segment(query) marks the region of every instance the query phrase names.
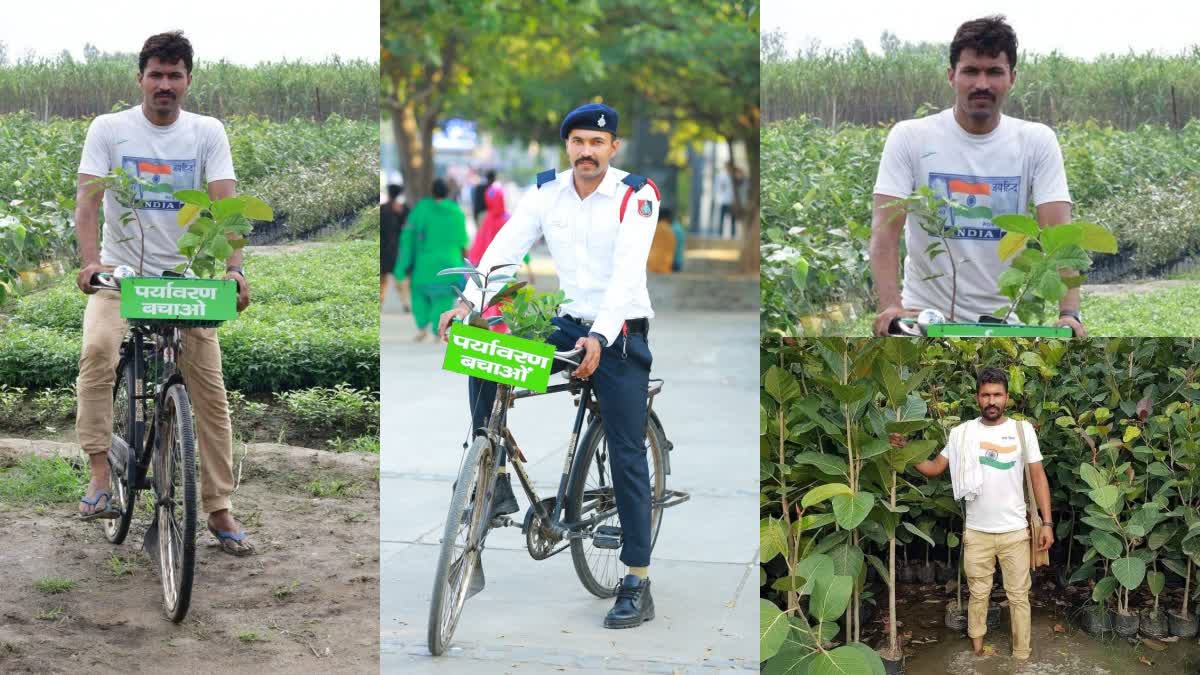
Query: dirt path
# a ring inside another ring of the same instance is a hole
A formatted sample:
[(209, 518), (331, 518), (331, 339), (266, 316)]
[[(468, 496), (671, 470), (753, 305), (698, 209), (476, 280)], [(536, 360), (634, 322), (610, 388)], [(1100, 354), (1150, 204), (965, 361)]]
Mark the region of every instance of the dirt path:
[[(251, 444), (242, 468), (242, 483), (234, 496), (235, 513), (243, 520), (259, 555), (239, 559), (219, 552), (207, 531), (198, 538), (198, 566), (191, 611), (180, 625), (171, 624), (162, 613), (159, 580), (140, 544), (149, 518), (139, 511), (125, 543), (116, 547), (105, 541), (101, 524), (77, 521), (75, 504), (59, 504), (43, 508), (0, 503), (0, 672), (378, 672), (378, 455), (343, 454), (270, 444)], [(27, 454), (79, 453), (77, 445), (53, 442), (0, 439), (0, 470)], [(75, 586), (64, 593), (48, 594), (35, 589), (35, 581), (49, 577), (72, 580)], [(321, 486), (337, 495), (317, 498), (313, 492)]]

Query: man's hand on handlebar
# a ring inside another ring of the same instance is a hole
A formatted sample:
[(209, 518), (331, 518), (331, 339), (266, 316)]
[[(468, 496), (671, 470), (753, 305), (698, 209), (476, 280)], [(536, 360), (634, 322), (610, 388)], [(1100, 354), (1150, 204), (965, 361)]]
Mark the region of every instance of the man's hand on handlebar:
[(448, 342), (448, 328), (454, 319), (462, 320), (470, 313), (470, 309), (466, 306), (460, 303), (453, 308), (441, 314), (438, 323), (438, 333), (439, 339), (443, 342)]
[(597, 338), (588, 336), (580, 338), (576, 343), (576, 349), (583, 348), (585, 351), (584, 357), (581, 359), (579, 368), (574, 371), (573, 376), (580, 378), (585, 378), (591, 375), (597, 368), (602, 352), (602, 348)]
[(1071, 328), (1076, 338), (1088, 338), (1088, 333), (1086, 329), (1079, 321), (1072, 317), (1065, 316), (1059, 318), (1056, 324), (1058, 326), (1063, 326)]
[(894, 319), (903, 317), (912, 313), (906, 311), (901, 305), (889, 305), (878, 314), (873, 324), (873, 334), (876, 336), (887, 337), (890, 333), (890, 328)]
[(102, 272), (112, 272), (115, 267), (96, 262), (84, 264), (77, 277), (77, 286), (84, 294), (95, 294), (99, 289), (91, 285), (91, 280), (94, 274)]

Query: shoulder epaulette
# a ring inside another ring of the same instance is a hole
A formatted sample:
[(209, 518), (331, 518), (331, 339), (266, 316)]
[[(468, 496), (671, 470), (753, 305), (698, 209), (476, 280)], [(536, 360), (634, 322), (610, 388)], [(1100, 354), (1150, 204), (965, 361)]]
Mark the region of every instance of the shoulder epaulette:
[(545, 184), (554, 181), (557, 175), (557, 171), (554, 169), (548, 169), (548, 170), (538, 173), (536, 179), (536, 184), (539, 189)]
[(646, 177), (633, 174), (628, 174), (623, 178), (621, 182), (631, 187), (636, 192), (642, 189), (647, 184), (648, 180)]

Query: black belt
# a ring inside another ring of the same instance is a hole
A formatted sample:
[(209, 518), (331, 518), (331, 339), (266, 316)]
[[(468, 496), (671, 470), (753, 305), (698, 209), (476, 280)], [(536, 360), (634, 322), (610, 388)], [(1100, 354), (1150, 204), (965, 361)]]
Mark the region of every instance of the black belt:
[[(636, 319), (627, 319), (624, 323), (625, 329), (628, 333), (635, 334), (648, 335), (649, 320), (646, 318), (638, 318)], [(580, 319), (569, 315), (564, 315), (563, 318), (585, 328), (591, 328), (594, 322), (591, 320)]]

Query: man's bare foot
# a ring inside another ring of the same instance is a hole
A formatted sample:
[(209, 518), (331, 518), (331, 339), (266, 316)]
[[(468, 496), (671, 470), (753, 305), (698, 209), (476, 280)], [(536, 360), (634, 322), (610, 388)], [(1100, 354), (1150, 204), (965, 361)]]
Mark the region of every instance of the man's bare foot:
[(240, 556), (250, 555), (254, 553), (254, 548), (247, 539), (246, 532), (234, 518), (229, 508), (210, 513), (207, 522), (209, 531), (216, 537), (221, 546), (222, 550), (233, 555)]
[(96, 499), (96, 494), (101, 491), (108, 491), (110, 473), (106, 453), (88, 454), (91, 477), (85, 495), (90, 504), (81, 501), (79, 505), (80, 516), (84, 516), (101, 511), (107, 508), (107, 498), (103, 497)]
[(975, 656), (983, 656), (983, 638), (972, 638), (972, 645)]

